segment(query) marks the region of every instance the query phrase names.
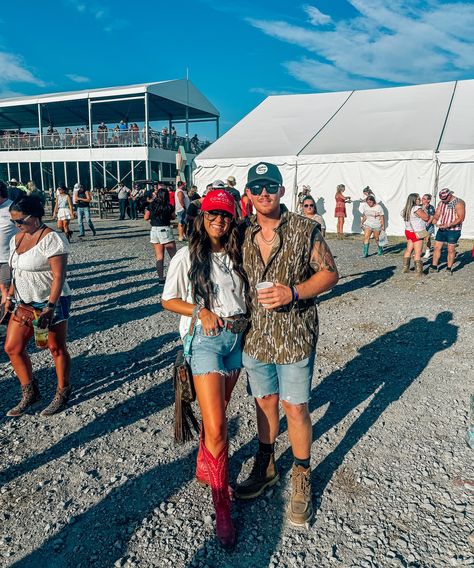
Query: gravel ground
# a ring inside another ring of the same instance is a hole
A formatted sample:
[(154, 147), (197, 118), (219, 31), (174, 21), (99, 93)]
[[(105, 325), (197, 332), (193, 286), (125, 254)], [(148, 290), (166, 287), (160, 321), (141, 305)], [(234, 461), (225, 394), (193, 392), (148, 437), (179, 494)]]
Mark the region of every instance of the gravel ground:
[[(172, 442), (173, 396), (170, 378), (172, 363), (178, 348), (177, 317), (162, 310), (146, 223), (98, 221), (98, 237), (73, 243), (68, 276), (74, 291), (73, 314), (70, 321), (70, 348), (73, 358), (74, 397), (65, 413), (45, 420), (36, 413), (16, 419), (0, 418), (0, 565), (20, 567), (237, 567), (434, 567), (474, 565), (474, 479), (473, 454), (464, 441), (468, 423), (469, 395), (473, 390), (474, 321), (470, 243), (459, 246), (459, 268), (452, 277), (445, 272), (420, 279), (400, 272), (402, 244), (392, 244), (383, 257), (361, 258), (361, 237), (329, 241), (343, 278), (335, 289), (320, 298), (321, 333), (310, 405), (315, 440), (312, 453), (315, 520), (309, 528), (298, 530), (286, 525), (284, 511), (288, 496), (291, 456), (283, 416), (277, 452), (282, 481), (256, 501), (233, 504), (239, 537), (236, 550), (223, 553), (215, 541), (210, 493), (193, 482), (196, 443), (175, 447)], [(230, 406), (231, 480), (248, 472), (256, 448), (254, 408), (242, 375)], [(0, 356), (0, 410), (2, 414), (19, 400), (19, 388), (3, 352)], [(49, 355), (32, 349), (32, 359), (46, 405), (55, 392), (55, 378)]]

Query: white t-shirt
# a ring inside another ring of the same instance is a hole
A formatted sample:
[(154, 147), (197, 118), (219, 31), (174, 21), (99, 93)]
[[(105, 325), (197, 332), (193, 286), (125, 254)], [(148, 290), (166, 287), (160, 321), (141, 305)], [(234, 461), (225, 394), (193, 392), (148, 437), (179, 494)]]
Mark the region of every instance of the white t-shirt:
[(409, 221), (405, 221), (405, 228), (409, 231), (415, 232), (416, 233), (421, 232), (426, 229), (427, 223), (416, 214), (416, 212), (423, 208), (420, 206), (413, 206), (410, 213), (410, 217)]
[(381, 226), (381, 218), (384, 214), (382, 207), (378, 204), (376, 204), (372, 207), (366, 203), (362, 203), (360, 207), (360, 211), (362, 215), (366, 217), (365, 224), (370, 227), (376, 227), (376, 228)]
[[(15, 237), (10, 240), (10, 260), (13, 270), (13, 274), (15, 286), (15, 295), (17, 299), (27, 303), (48, 301), (49, 296), (53, 279), (51, 268), (49, 264), (49, 258), (69, 253), (69, 245), (64, 237), (53, 231), (44, 236), (33, 248), (19, 255), (15, 250), (16, 248)], [(67, 296), (71, 294), (71, 289), (65, 280), (61, 294), (63, 296)]]
[(12, 203), (13, 202), (7, 198), (0, 206), (0, 264), (8, 263), (9, 259), (9, 253), (10, 249), (9, 246), (11, 238), (17, 233), (17, 227), (10, 221), (11, 217), (10, 218), (9, 208)]
[[(215, 299), (212, 311), (220, 317), (228, 317), (246, 313), (246, 306), (242, 281), (238, 275), (233, 271), (233, 264), (226, 253), (212, 253), (212, 259), (211, 280), (214, 286)], [(188, 276), (191, 263), (188, 247), (182, 247), (172, 259), (169, 266), (166, 281), (162, 295), (162, 300), (169, 300), (178, 298), (190, 303), (194, 303), (191, 293), (191, 288)], [(191, 318), (186, 316), (181, 316), (179, 331), (183, 339), (189, 329)]]
[[(188, 207), (190, 203), (190, 200), (186, 192), (181, 189), (177, 189), (175, 193), (175, 209), (176, 213), (180, 213), (183, 209), (187, 210)], [(179, 198), (179, 193), (182, 193), (184, 200), (184, 207), (181, 204)]]

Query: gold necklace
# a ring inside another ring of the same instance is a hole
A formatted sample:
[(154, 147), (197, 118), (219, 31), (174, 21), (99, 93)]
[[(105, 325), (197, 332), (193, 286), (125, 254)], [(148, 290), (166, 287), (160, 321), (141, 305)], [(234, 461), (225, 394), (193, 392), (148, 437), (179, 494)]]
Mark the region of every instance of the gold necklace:
[(273, 237), (271, 239), (267, 240), (263, 235), (262, 229), (259, 233), (259, 236), (264, 243), (268, 245), (272, 245), (275, 240), (277, 235), (275, 231), (275, 229), (273, 229), (274, 233)]

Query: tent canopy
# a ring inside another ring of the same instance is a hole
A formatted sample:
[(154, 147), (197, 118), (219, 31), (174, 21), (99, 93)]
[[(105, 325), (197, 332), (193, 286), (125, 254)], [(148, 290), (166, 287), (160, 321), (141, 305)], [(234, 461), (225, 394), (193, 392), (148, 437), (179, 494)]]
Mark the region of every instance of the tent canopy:
[[(262, 159), (280, 165), (286, 189), (285, 203), (295, 210), (297, 187), (309, 183), (315, 196), (323, 200), (329, 231), (334, 228), (334, 194), (337, 183), (344, 183), (353, 199), (360, 201), (363, 186), (370, 185), (387, 212), (388, 229), (391, 234), (404, 234), (400, 213), (410, 192), (435, 194), (439, 184), (449, 187), (467, 202), (468, 214), (474, 205), (474, 97), (474, 80), (347, 92), (271, 96), (196, 158), (195, 178), (199, 186), (233, 174), (241, 188), (245, 185), (248, 168)], [(360, 216), (354, 206), (347, 211), (352, 231), (359, 231)], [(462, 236), (474, 236), (474, 223), (468, 216)]]

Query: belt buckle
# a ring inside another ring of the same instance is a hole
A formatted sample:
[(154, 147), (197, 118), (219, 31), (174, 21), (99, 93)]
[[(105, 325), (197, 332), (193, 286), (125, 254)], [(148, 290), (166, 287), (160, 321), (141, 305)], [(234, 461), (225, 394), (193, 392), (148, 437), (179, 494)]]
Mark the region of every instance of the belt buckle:
[(247, 322), (245, 318), (237, 318), (233, 320), (231, 320), (227, 323), (230, 324), (229, 329), (232, 333), (237, 334), (242, 333), (245, 329), (247, 325)]

